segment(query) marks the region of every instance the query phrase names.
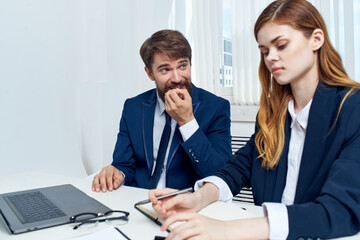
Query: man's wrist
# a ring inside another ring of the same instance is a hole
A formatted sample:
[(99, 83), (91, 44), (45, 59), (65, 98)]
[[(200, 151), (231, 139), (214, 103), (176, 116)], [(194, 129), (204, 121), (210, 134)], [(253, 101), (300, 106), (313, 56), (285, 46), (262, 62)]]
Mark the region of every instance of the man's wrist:
[(195, 119), (194, 115), (191, 116), (185, 119), (181, 120), (178, 120), (180, 121), (176, 123), (178, 123), (180, 127), (190, 122), (194, 119)]
[(179, 127), (179, 130), (182, 136), (183, 141), (185, 142), (198, 130), (199, 126), (195, 118), (194, 117), (191, 121), (184, 125)]

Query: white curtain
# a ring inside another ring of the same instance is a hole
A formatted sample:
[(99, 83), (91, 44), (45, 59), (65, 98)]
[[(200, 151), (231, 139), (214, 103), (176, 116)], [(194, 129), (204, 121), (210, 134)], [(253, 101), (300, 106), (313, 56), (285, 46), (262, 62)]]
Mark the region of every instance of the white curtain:
[(124, 100), (156, 86), (146, 75), (143, 63), (139, 54), (140, 45), (153, 33), (161, 29), (176, 28), (184, 33), (181, 23), (185, 23), (185, 9), (180, 1), (176, 1), (175, 7), (182, 9), (174, 18), (174, 1), (162, 0), (109, 0), (105, 1), (91, 0), (14, 0), (0, 2), (0, 100), (0, 175), (15, 173), (21, 171), (39, 171), (74, 176), (84, 176), (92, 173), (111, 163)]
[(192, 0), (193, 23), (194, 41), (193, 52), (194, 58), (192, 62), (194, 66), (193, 76), (195, 75), (195, 82), (198, 86), (203, 88), (216, 94), (219, 94), (220, 84), (220, 77), (219, 73), (221, 64), (222, 46), (222, 0)]
[(260, 59), (260, 54), (254, 36), (253, 27), (257, 18), (266, 5), (272, 1), (252, 0), (242, 0), (244, 1), (231, 0), (231, 27), (232, 35), (233, 57), (233, 100), (235, 105), (258, 105), (260, 96), (260, 84), (258, 80), (258, 67)]
[(82, 38), (80, 48), (81, 54), (78, 54), (81, 58), (79, 62), (80, 63), (78, 95), (79, 131), (78, 136), (82, 163), (87, 173), (90, 174), (103, 166), (103, 136), (104, 128), (103, 115), (104, 101), (103, 90), (105, 86), (109, 84), (109, 72), (107, 58), (108, 51), (107, 38), (107, 18), (106, 5), (104, 1), (88, 0), (81, 0), (81, 6), (82, 12), (81, 23), (82, 27), (80, 29)]
[[(359, 23), (355, 21), (355, 17), (354, 10), (359, 14), (360, 12), (359, 5), (356, 5), (356, 1), (359, 3), (359, 0), (330, 0), (325, 1), (321, 0), (308, 0), (316, 7), (323, 17), (326, 23), (332, 43), (337, 50), (341, 55), (343, 63), (347, 72), (350, 77), (355, 80), (360, 81), (360, 76), (355, 75), (355, 65), (357, 61), (357, 68), (360, 68), (360, 56), (354, 52), (356, 48), (355, 41), (357, 45), (359, 44), (355, 40), (356, 33), (360, 31), (359, 27)], [(357, 8), (353, 7), (357, 6)]]

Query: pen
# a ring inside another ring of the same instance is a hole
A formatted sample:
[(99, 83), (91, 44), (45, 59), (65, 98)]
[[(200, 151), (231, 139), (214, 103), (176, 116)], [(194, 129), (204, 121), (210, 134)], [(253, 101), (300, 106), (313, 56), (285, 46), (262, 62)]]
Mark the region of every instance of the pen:
[[(159, 200), (170, 197), (180, 194), (189, 192), (193, 192), (193, 188), (191, 187), (189, 188), (188, 188), (181, 190), (177, 191), (167, 194), (159, 196), (156, 198)], [(145, 204), (150, 202), (150, 200), (148, 199), (141, 201), (137, 203), (136, 204), (136, 205), (140, 205)]]

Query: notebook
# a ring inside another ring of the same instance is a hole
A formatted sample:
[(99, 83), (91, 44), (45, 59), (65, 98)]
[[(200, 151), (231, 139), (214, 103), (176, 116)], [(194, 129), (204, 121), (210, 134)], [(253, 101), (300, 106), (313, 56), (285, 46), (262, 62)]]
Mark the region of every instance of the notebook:
[(16, 234), (50, 227), (70, 223), (70, 217), (74, 215), (86, 212), (103, 213), (112, 210), (94, 199), (90, 197), (83, 192), (72, 185), (67, 184), (65, 185), (61, 185), (36, 189), (0, 194), (0, 214), (5, 224), (11, 233)]
[[(227, 203), (220, 201), (216, 201), (218, 202), (214, 202), (200, 210), (198, 213), (202, 215), (224, 221), (234, 220), (238, 219), (247, 218), (253, 218), (257, 216), (249, 212), (233, 203)], [(134, 207), (138, 210), (157, 224), (161, 226), (165, 219), (161, 216), (156, 213), (152, 206), (152, 203), (147, 203), (145, 204), (135, 204)], [(174, 228), (184, 222), (176, 222), (170, 226), (167, 231), (170, 232)]]

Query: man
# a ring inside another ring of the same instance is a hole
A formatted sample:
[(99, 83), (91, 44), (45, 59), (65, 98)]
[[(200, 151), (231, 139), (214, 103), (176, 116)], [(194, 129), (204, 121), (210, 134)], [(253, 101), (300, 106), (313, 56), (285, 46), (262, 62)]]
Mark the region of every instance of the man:
[(230, 106), (229, 102), (202, 89), (195, 87), (191, 82), (191, 48), (188, 42), (180, 32), (171, 30), (163, 30), (155, 33), (144, 42), (140, 50), (140, 54), (145, 64), (145, 70), (149, 78), (156, 83), (156, 88), (126, 100), (124, 106), (116, 145), (113, 156), (113, 163), (103, 169), (93, 180), (92, 189), (96, 192), (116, 189), (122, 184), (150, 189), (168, 187), (180, 189), (192, 186), (198, 180), (213, 173), (225, 164), (231, 154), (230, 115)]

